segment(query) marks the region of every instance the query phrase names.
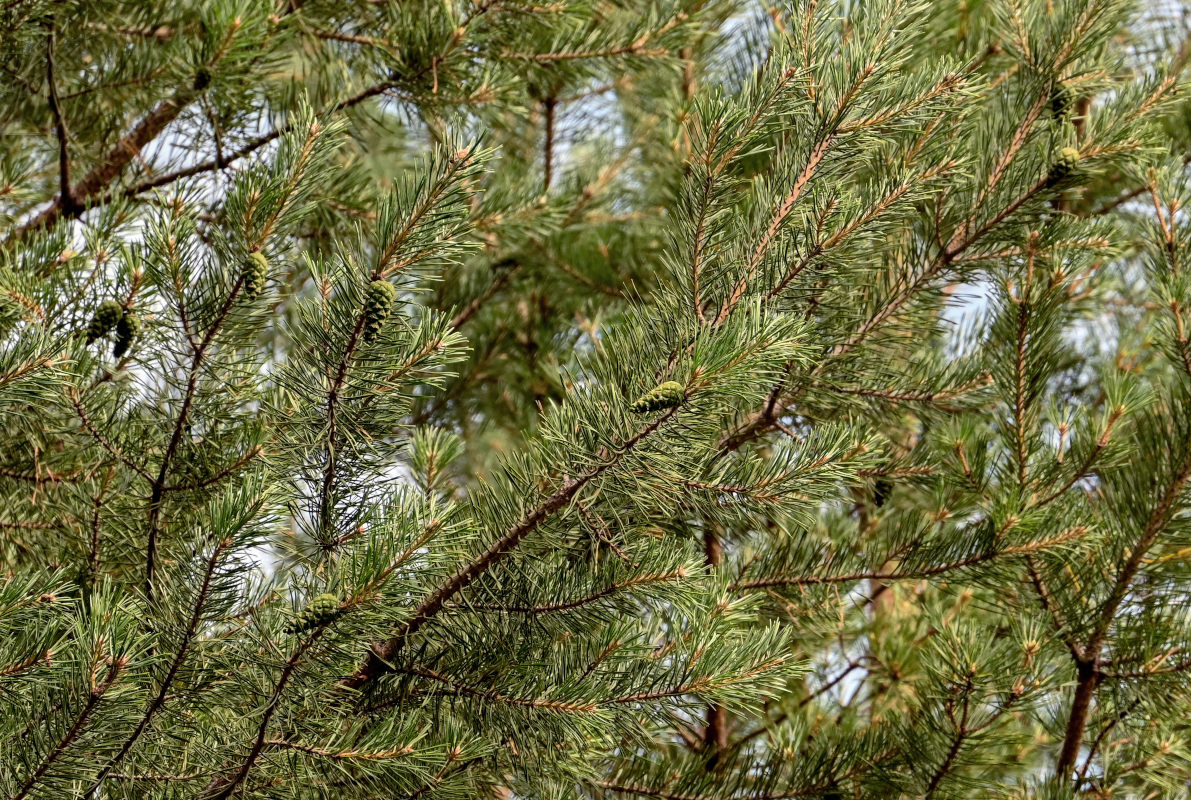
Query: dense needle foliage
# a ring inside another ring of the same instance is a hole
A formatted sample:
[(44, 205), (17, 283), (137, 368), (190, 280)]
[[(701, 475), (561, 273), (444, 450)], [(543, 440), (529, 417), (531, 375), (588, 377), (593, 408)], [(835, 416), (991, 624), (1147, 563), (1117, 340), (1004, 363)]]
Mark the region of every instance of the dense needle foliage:
[(1191, 781), (1191, 106), (1185, 95), (1191, 25), (1179, 3), (1108, 0), (177, 0), (0, 0), (0, 798), (533, 798), (701, 800), (1184, 797)]

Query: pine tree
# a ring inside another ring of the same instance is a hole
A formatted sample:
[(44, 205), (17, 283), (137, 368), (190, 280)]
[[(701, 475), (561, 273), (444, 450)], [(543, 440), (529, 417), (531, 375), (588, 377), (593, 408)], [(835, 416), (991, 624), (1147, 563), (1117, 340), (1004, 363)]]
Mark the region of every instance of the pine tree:
[(0, 4), (0, 606), (0, 798), (662, 798), (666, 799), (1183, 797), (1191, 788), (1191, 333), (1191, 103), (1186, 96), (1191, 27), (1174, 3), (1115, 0), (561, 0), (20, 0)]

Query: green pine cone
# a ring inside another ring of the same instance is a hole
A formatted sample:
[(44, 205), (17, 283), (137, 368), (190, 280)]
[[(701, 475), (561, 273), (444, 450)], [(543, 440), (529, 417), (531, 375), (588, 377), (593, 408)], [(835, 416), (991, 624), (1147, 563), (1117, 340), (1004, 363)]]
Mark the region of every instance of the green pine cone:
[(140, 330), (141, 324), (140, 318), (131, 310), (122, 315), (115, 327), (115, 340), (113, 350), (113, 357), (118, 358), (123, 356), (131, 346)]
[(268, 262), (264, 255), (257, 250), (248, 255), (244, 263), (242, 275), (243, 281), (243, 293), (244, 299), (250, 302), (254, 300), (262, 293), (268, 278)]
[(297, 633), (307, 631), (324, 625), (330, 622), (338, 616), (340, 609), (339, 599), (334, 594), (324, 593), (316, 596), (311, 601), (294, 619), (284, 630), (288, 633)]
[(117, 324), (123, 316), (123, 308), (118, 301), (108, 300), (99, 305), (92, 320), (86, 330), (86, 342), (89, 344), (107, 335)]
[(363, 330), (363, 339), (365, 343), (370, 343), (378, 337), (383, 326), (392, 309), (397, 294), (396, 289), (391, 283), (383, 280), (375, 280), (368, 286), (365, 303), (365, 314)]
[(636, 400), (630, 406), (630, 410), (634, 413), (642, 414), (677, 406), (685, 399), (685, 393), (682, 385), (675, 381), (668, 381), (659, 385)]
[(1065, 147), (1060, 150), (1057, 158), (1054, 164), (1051, 168), (1049, 178), (1052, 183), (1064, 180), (1072, 175), (1078, 166), (1081, 157), (1079, 152), (1076, 148), (1070, 147)]

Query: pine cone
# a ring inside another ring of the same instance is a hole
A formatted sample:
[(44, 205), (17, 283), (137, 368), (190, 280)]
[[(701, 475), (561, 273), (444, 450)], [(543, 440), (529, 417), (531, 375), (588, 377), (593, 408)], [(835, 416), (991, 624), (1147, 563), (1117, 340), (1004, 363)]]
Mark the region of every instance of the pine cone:
[(128, 311), (123, 314), (117, 323), (115, 329), (115, 340), (113, 350), (113, 356), (118, 359), (126, 353), (139, 333), (141, 325), (141, 320), (134, 312)]
[(397, 294), (396, 289), (391, 283), (383, 280), (374, 281), (368, 286), (365, 303), (365, 314), (363, 330), (363, 339), (365, 343), (371, 343), (378, 337), (383, 326), (392, 309)]
[(196, 71), (193, 83), (193, 89), (197, 92), (202, 92), (208, 88), (211, 82), (212, 77), (210, 69), (206, 65), (202, 65)]
[(338, 598), (332, 594), (324, 593), (316, 596), (311, 601), (285, 628), (285, 633), (299, 633), (323, 626), (336, 618), (341, 610)]
[(86, 330), (86, 342), (89, 344), (107, 335), (117, 324), (123, 316), (123, 308), (118, 301), (108, 300), (99, 305), (92, 320)]
[(1050, 100), (1052, 116), (1057, 122), (1066, 117), (1071, 107), (1071, 93), (1064, 84), (1061, 83), (1056, 85)]
[(1070, 147), (1065, 147), (1060, 150), (1057, 158), (1050, 171), (1049, 177), (1050, 183), (1054, 183), (1064, 180), (1072, 175), (1078, 166), (1081, 157), (1079, 152), (1076, 148)]
[(675, 381), (668, 381), (659, 385), (636, 400), (630, 406), (630, 410), (634, 413), (641, 414), (678, 406), (685, 398), (685, 393), (682, 385)]
[(886, 478), (882, 477), (877, 479), (874, 484), (873, 491), (873, 504), (878, 508), (882, 507), (885, 503), (893, 489), (893, 484)]
[(268, 262), (264, 255), (257, 250), (248, 255), (244, 263), (242, 275), (243, 283), (243, 293), (244, 299), (250, 302), (256, 299), (262, 293), (268, 278)]

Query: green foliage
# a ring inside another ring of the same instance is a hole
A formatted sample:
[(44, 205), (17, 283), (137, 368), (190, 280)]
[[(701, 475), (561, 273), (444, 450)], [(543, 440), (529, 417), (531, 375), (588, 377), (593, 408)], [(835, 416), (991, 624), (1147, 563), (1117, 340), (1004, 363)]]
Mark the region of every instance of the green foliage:
[(776, 4), (734, 0), (285, 0), (28, 0), (0, 5), (0, 798), (289, 798), (778, 800), (782, 798), (1176, 798), (1191, 786), (1191, 417), (1191, 104), (1186, 95), (1191, 31), (1167, 5), (1108, 0), (824, 0)]

